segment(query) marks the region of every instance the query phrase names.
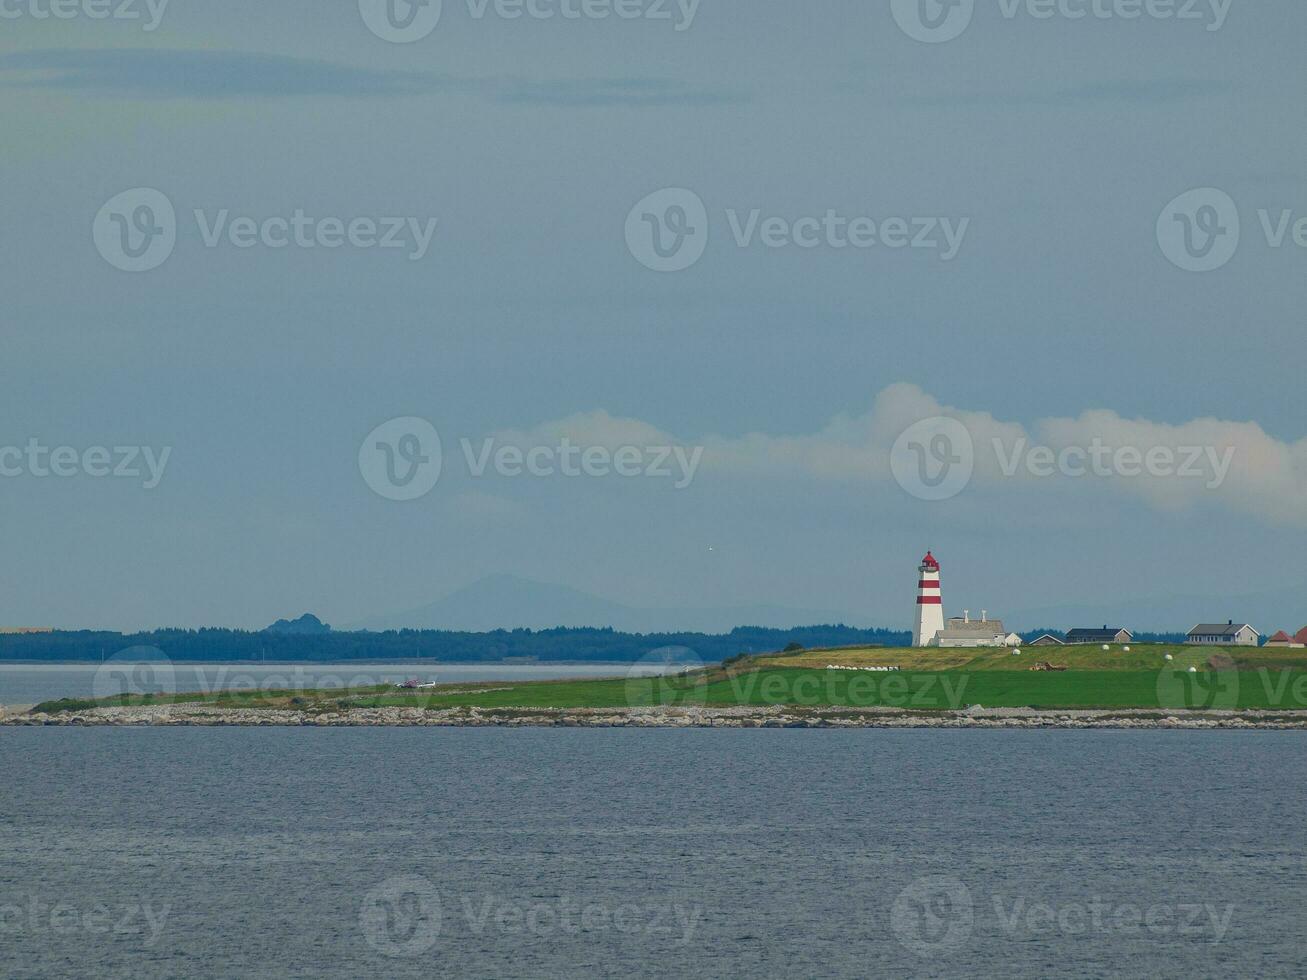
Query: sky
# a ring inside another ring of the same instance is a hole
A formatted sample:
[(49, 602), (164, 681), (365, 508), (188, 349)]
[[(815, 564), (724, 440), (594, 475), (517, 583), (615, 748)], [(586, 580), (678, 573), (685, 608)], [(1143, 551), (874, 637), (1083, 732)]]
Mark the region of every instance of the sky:
[(453, 0), (413, 7), (402, 0), (170, 0), (0, 0), (0, 162), (3, 172), (0, 284), (0, 625), (77, 628), (256, 627), (307, 611), (341, 624), (419, 606), (493, 573), (557, 583), (643, 609), (766, 605), (845, 611), (870, 623), (910, 628), (918, 560), (929, 547), (941, 561), (949, 614), (1204, 597), (1214, 621), (1241, 617), (1239, 600), (1271, 585), (1303, 596), (1263, 630), (1307, 623), (1307, 451), (1302, 358), (1307, 279), (1307, 134), (1302, 49), (1307, 9), (1295, 2), (1124, 0), (892, 0), (669, 0)]

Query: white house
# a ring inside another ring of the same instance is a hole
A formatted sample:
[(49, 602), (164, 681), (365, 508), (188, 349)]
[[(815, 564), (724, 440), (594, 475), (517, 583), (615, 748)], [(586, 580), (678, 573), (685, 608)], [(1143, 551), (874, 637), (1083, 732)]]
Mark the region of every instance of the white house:
[(1260, 640), (1260, 633), (1249, 624), (1236, 624), (1231, 620), (1224, 624), (1198, 624), (1188, 632), (1186, 643), (1194, 645), (1220, 645), (1257, 646)]

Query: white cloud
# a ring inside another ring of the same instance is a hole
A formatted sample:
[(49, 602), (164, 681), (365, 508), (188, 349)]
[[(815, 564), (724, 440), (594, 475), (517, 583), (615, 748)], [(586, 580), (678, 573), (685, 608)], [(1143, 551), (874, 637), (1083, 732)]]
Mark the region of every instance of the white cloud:
[[(1045, 418), (1026, 424), (996, 419), (991, 413), (948, 406), (913, 384), (896, 384), (881, 391), (868, 412), (854, 416), (840, 414), (815, 433), (782, 435), (754, 432), (735, 437), (710, 435), (695, 439), (680, 438), (648, 423), (599, 411), (579, 414), (524, 430), (496, 434), (499, 440), (525, 446), (541, 442), (556, 444), (564, 435), (578, 445), (704, 446), (701, 477), (727, 476), (812, 482), (894, 484), (888, 461), (891, 448), (904, 429), (921, 420), (938, 416), (954, 417), (969, 430), (975, 449), (975, 473), (965, 493), (993, 497), (1008, 492), (1028, 501), (1030, 494), (1104, 493), (1139, 498), (1155, 509), (1173, 512), (1214, 505), (1277, 525), (1307, 526), (1307, 438), (1288, 444), (1271, 437), (1257, 423), (1199, 419), (1177, 425), (1123, 417), (1108, 409), (1089, 410), (1076, 418)], [(1040, 477), (1040, 459), (1029, 456), (1034, 447), (1047, 447), (1055, 473)], [(1090, 460), (1081, 457), (1097, 446), (1108, 475), (1095, 474)], [(1158, 461), (1171, 460), (1170, 468), (1135, 463), (1152, 451)], [(1071, 470), (1064, 472), (1057, 459), (1068, 460)]]
[(613, 451), (623, 446), (633, 445), (637, 446), (681, 444), (674, 437), (643, 421), (613, 416), (602, 409), (587, 413), (578, 413), (559, 420), (544, 422), (526, 430), (503, 430), (492, 435), (496, 442), (526, 449), (539, 445), (555, 446), (565, 437), (574, 445), (603, 447)]
[(1273, 438), (1255, 423), (1203, 418), (1175, 425), (1122, 417), (1105, 409), (1086, 412), (1076, 419), (1045, 419), (1037, 425), (1042, 439), (1054, 447), (1089, 444), (1094, 438), (1111, 447), (1134, 447), (1145, 453), (1157, 447), (1191, 459), (1197, 450), (1203, 454), (1187, 468), (1199, 470), (1199, 476), (1143, 476), (1136, 478), (1109, 478), (1099, 482), (1139, 494), (1159, 509), (1176, 510), (1208, 501), (1277, 524), (1307, 526), (1307, 438), (1289, 444)]

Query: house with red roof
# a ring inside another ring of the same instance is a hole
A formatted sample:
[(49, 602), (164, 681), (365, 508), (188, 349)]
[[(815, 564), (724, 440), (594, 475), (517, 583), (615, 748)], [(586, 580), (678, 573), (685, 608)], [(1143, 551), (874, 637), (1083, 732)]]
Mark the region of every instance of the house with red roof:
[[(1290, 648), (1300, 648), (1307, 645), (1298, 641), (1295, 637), (1291, 637), (1285, 631), (1280, 630), (1269, 639), (1266, 645), (1269, 647)], [(1300, 632), (1299, 636), (1307, 635), (1307, 627)]]

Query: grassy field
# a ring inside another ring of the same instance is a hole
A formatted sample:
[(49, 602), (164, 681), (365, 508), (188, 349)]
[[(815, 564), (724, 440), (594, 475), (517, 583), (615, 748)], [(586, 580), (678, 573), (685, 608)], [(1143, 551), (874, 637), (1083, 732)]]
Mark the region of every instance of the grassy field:
[(772, 665), (824, 667), (830, 664), (861, 666), (897, 666), (904, 670), (929, 671), (933, 670), (1000, 671), (1027, 670), (1036, 662), (1042, 661), (1076, 670), (1158, 670), (1167, 665), (1166, 655), (1172, 655), (1171, 667), (1206, 669), (1213, 654), (1224, 654), (1232, 659), (1237, 669), (1293, 667), (1307, 668), (1307, 650), (1284, 650), (1238, 647), (1204, 647), (1156, 644), (1131, 644), (1128, 653), (1124, 646), (1083, 645), (1054, 647), (1022, 647), (1020, 656), (1014, 656), (1011, 650), (996, 648), (957, 649), (871, 647), (804, 651), (800, 653), (769, 655), (764, 661)]
[[(1008, 650), (946, 650), (891, 648), (821, 650), (743, 657), (688, 674), (659, 677), (444, 685), (433, 690), (405, 691), (390, 687), (321, 691), (272, 691), (132, 697), (102, 701), (51, 701), (37, 710), (80, 710), (106, 704), (206, 703), (225, 708), (277, 707), (316, 712), (335, 712), (363, 707), (474, 708), (478, 709), (752, 705), (883, 707), (928, 711), (955, 710), (978, 704), (987, 707), (1209, 709), (1253, 708), (1307, 710), (1307, 658), (1298, 651), (1134, 645), (1129, 652), (1120, 647), (1026, 647), (1019, 656)], [(1031, 671), (1037, 661), (1066, 668), (1062, 671)], [(850, 668), (895, 667), (891, 672)]]

